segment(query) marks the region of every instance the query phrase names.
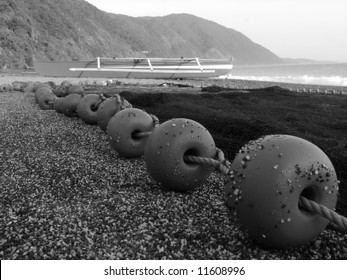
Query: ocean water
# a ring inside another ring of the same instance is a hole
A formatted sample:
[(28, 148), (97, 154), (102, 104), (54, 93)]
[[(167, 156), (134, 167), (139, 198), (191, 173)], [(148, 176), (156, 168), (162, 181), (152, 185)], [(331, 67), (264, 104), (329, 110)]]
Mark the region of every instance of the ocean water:
[(278, 65), (256, 66), (234, 66), (233, 71), (226, 77), (229, 79), (256, 80), (263, 81), (278, 82), (302, 84), (324, 85), (331, 86), (347, 86), (347, 63), (319, 63), (314, 64), (295, 64)]

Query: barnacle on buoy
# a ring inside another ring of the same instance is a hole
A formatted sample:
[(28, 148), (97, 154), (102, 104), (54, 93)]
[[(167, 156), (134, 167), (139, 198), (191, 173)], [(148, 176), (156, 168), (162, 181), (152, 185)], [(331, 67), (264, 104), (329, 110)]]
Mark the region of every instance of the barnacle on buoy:
[(194, 188), (202, 184), (206, 180), (214, 169), (209, 165), (205, 165), (185, 162), (184, 155), (190, 155), (210, 158), (214, 158), (216, 154), (216, 147), (213, 139), (207, 129), (197, 122), (187, 119), (171, 119), (158, 126), (151, 134), (147, 142), (144, 155), (147, 169), (153, 179), (168, 189), (176, 191), (186, 191)]
[(225, 201), (231, 215), (236, 217), (244, 229), (254, 241), (267, 247), (278, 248), (287, 248), (299, 246), (311, 241), (324, 230), (329, 221), (319, 215), (310, 213), (299, 207), (299, 200), (301, 196), (334, 210), (337, 200), (338, 182), (334, 168), (331, 162), (322, 150), (306, 140), (297, 137), (286, 135), (270, 135), (250, 142), (242, 148), (234, 160), (231, 166), (233, 174), (225, 186)]

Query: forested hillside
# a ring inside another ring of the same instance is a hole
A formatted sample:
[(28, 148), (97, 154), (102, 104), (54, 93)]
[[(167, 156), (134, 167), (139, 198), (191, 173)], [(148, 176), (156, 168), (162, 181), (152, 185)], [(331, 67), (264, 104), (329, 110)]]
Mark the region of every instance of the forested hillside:
[(213, 22), (188, 14), (174, 14), (162, 17), (133, 17), (103, 12), (85, 1), (81, 0), (0, 0), (0, 69), (12, 69), (32, 66), (34, 60), (63, 60), (75, 58), (80, 59), (86, 59), (98, 56), (115, 56), (119, 57), (132, 56), (143, 56), (142, 51), (149, 51), (149, 55), (153, 57), (178, 57), (225, 58), (234, 57), (234, 64), (263, 64), (280, 63), (282, 60), (270, 51), (252, 41), (241, 33)]

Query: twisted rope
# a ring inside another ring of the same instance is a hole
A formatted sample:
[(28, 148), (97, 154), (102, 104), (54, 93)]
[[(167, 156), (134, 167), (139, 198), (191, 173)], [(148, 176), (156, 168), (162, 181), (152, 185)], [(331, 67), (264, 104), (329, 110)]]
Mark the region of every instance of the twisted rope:
[(107, 96), (106, 98), (102, 93), (100, 94), (99, 95), (99, 96), (102, 102), (106, 100), (107, 100)]
[(149, 131), (145, 132), (137, 132), (132, 135), (136, 138), (149, 137), (152, 133), (152, 131)]
[(299, 201), (299, 207), (301, 207), (308, 211), (308, 212), (318, 214), (323, 217), (327, 219), (331, 222), (333, 228), (339, 230), (340, 230), (345, 233), (347, 233), (347, 218), (344, 217), (338, 214), (332, 210), (323, 205), (317, 203), (302, 196), (300, 196)]
[(108, 99), (101, 93), (102, 94), (98, 94), (100, 99), (100, 100), (91, 106), (91, 107), (94, 111), (95, 108), (97, 110), (100, 104), (104, 102), (104, 101)]
[[(340, 215), (323, 205), (317, 203), (302, 196), (300, 196), (299, 201), (299, 207), (300, 207), (313, 214), (317, 214), (329, 220), (330, 222), (330, 226), (335, 230), (343, 233), (347, 233), (347, 218)], [(189, 163), (206, 164), (214, 167), (220, 171), (225, 175), (232, 174), (232, 170), (230, 170), (230, 162), (225, 160), (223, 152), (219, 149), (217, 149), (217, 156), (218, 160), (212, 158), (208, 158), (188, 155), (184, 156), (184, 160)]]
[(155, 128), (160, 125), (158, 124), (160, 123), (159, 120), (155, 115), (151, 114), (149, 115), (152, 117), (153, 123), (153, 127)]
[(115, 98), (117, 102), (118, 105), (119, 103), (120, 109), (121, 110), (125, 110), (123, 109), (128, 108), (124, 105), (124, 101), (125, 99), (118, 94), (117, 94), (114, 96), (110, 98)]
[(99, 105), (107, 99), (101, 94), (99, 95), (100, 99), (100, 100), (91, 106), (93, 110), (94, 109), (98, 109)]
[[(121, 96), (118, 94), (116, 94), (114, 98), (118, 99), (117, 100), (118, 105), (119, 104), (123, 104)], [(121, 105), (121, 109), (123, 109), (122, 106), (124, 105)]]
[(184, 160), (188, 163), (206, 164), (212, 166), (218, 170), (225, 175), (227, 175), (232, 171), (228, 168), (230, 167), (230, 162), (225, 159), (223, 151), (221, 149), (217, 149), (217, 156), (216, 154), (217, 159), (202, 157), (195, 156), (191, 155), (186, 155), (184, 156)]

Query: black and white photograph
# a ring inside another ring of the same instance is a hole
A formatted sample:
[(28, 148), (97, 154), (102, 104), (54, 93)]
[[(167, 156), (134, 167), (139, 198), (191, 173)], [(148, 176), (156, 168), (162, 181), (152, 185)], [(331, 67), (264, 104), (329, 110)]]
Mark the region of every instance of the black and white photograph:
[[(232, 277), (251, 279), (278, 277), (277, 264), (283, 269), (292, 265), (284, 279), (302, 276), (325, 280), (330, 270), (341, 271), (347, 256), (347, 2), (342, 0), (96, 0), (0, 0), (0, 258), (3, 262), (2, 279), (45, 279), (38, 271), (47, 264), (65, 279), (74, 277), (63, 265), (86, 268), (84, 279), (100, 279), (110, 276), (119, 279), (226, 279)], [(262, 274), (254, 267), (263, 259), (265, 267), (273, 269), (272, 274)], [(310, 266), (311, 273), (294, 271), (305, 264)], [(332, 261), (323, 272), (321, 260)], [(16, 276), (13, 271), (19, 264), (22, 268)]]

